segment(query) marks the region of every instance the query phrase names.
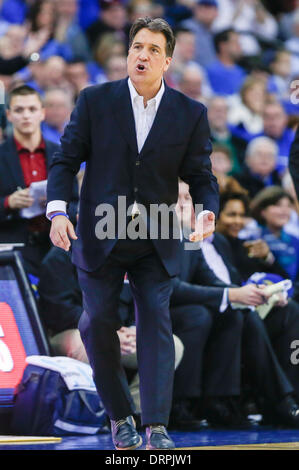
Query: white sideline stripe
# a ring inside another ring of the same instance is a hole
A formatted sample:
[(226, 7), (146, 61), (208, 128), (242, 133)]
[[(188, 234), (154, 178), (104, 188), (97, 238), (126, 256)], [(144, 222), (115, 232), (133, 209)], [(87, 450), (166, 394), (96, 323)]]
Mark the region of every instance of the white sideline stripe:
[(95, 434), (99, 431), (100, 427), (94, 428), (96, 427), (86, 426), (74, 425), (70, 423), (65, 422), (59, 419), (55, 421), (54, 426), (66, 431), (73, 432), (80, 432), (86, 434)]

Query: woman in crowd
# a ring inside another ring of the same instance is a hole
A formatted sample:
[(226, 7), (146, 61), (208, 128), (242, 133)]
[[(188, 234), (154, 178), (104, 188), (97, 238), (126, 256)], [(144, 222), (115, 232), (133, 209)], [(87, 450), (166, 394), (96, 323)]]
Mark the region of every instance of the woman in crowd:
[(50, 33), (49, 39), (40, 51), (41, 59), (45, 60), (53, 55), (60, 56), (67, 61), (72, 59), (73, 53), (70, 45), (60, 41), (56, 37), (57, 18), (55, 2), (51, 0), (38, 0), (29, 7), (27, 16), (27, 20), (31, 32), (35, 33), (46, 28)]
[(241, 88), (240, 94), (235, 97), (231, 104), (228, 115), (229, 124), (233, 126), (234, 133), (245, 140), (248, 141), (254, 136), (263, 132), (263, 122), (262, 113), (266, 98), (266, 85), (263, 79), (248, 75)]
[(289, 192), (278, 186), (270, 186), (259, 192), (251, 202), (251, 213), (254, 219), (256, 219), (259, 225), (259, 236), (267, 245), (269, 249), (279, 264), (286, 272), (291, 280), (295, 282), (297, 278), (299, 270), (299, 239), (292, 234), (287, 232), (285, 228), (289, 221), (291, 216), (291, 212), (295, 202)]

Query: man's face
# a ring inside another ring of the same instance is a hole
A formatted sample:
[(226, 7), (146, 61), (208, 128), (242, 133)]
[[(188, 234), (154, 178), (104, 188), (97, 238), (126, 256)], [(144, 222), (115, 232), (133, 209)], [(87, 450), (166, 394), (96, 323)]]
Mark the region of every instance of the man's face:
[(167, 71), (171, 61), (171, 57), (167, 57), (166, 52), (166, 38), (161, 32), (152, 32), (144, 27), (138, 32), (134, 38), (128, 54), (127, 60), (128, 74), (132, 81), (137, 86), (139, 85), (153, 87), (156, 83), (158, 88), (164, 73)]
[(216, 6), (210, 5), (196, 5), (195, 10), (195, 15), (196, 19), (205, 25), (205, 26), (210, 27), (218, 15), (218, 9)]
[(180, 90), (189, 97), (195, 100), (198, 100), (201, 94), (202, 80), (202, 78), (200, 74), (195, 70), (188, 70), (190, 71), (186, 71), (184, 75), (180, 84)]
[(15, 130), (16, 130), (21, 134), (29, 136), (38, 130), (42, 121), (43, 121), (45, 116), (45, 112), (41, 102), (36, 95), (32, 94), (32, 95), (21, 96), (21, 95), (12, 97), (10, 104), (10, 107), (7, 111), (7, 118), (12, 124)]
[(240, 45), (239, 36), (236, 32), (231, 32), (228, 40), (226, 43), (226, 47), (230, 56), (233, 60), (237, 60), (241, 57), (242, 53), (242, 50)]
[(88, 83), (88, 74), (84, 63), (76, 63), (68, 65), (67, 69), (66, 76), (69, 82), (70, 82), (75, 88), (82, 89), (80, 88)]
[(71, 106), (69, 100), (64, 96), (62, 92), (58, 91), (60, 92), (50, 94), (52, 95), (45, 100), (45, 116), (47, 123), (55, 127), (59, 128), (64, 125), (67, 120), (69, 119), (71, 111)]
[(274, 170), (276, 166), (276, 161), (277, 157), (275, 151), (271, 145), (263, 144), (256, 148), (255, 152), (246, 159), (246, 163), (252, 172), (261, 176), (266, 177), (271, 174)]
[(284, 78), (288, 78), (291, 72), (291, 54), (288, 52), (281, 52), (276, 59), (272, 65), (272, 69), (273, 73)]
[(211, 128), (215, 129), (217, 131), (222, 131), (227, 129), (227, 119), (228, 107), (226, 102), (225, 99), (219, 98), (215, 98), (208, 107), (208, 117)]
[(176, 50), (178, 57), (185, 61), (189, 61), (193, 59), (194, 58), (195, 50), (195, 35), (191, 32), (185, 32), (185, 31), (179, 33), (176, 38)]
[(264, 119), (264, 133), (273, 139), (280, 138), (284, 131), (286, 127), (287, 123), (287, 117), (284, 111), (279, 104), (272, 104), (267, 106), (264, 110), (263, 121)]

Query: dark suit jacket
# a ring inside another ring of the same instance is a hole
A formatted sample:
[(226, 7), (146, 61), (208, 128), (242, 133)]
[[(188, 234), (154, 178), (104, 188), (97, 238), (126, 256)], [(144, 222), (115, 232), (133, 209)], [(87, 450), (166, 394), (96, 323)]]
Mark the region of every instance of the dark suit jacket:
[(184, 250), (182, 242), (178, 255), (180, 262), (180, 274), (173, 279), (173, 290), (170, 302), (170, 307), (174, 307), (182, 305), (196, 304), (204, 306), (218, 311), (220, 307), (223, 296), (224, 288), (228, 286), (217, 277), (207, 264), (201, 250), (192, 251)]
[(299, 125), (298, 127), (295, 136), (295, 137), (291, 146), (289, 158), (289, 170), (293, 180), (298, 200), (299, 198)]
[[(28, 224), (28, 219), (21, 218), (19, 210), (5, 210), (4, 205), (5, 197), (16, 191), (18, 187), (25, 188), (25, 184), (22, 170), (19, 158), (13, 137), (10, 137), (0, 145), (0, 243), (26, 243), (28, 234), (27, 228)], [(68, 211), (71, 219), (75, 222), (78, 202), (78, 189), (76, 180), (72, 180), (71, 201)], [(50, 164), (53, 154), (60, 147), (49, 141), (45, 141), (46, 145), (46, 153), (47, 169), (49, 169)]]
[[(81, 191), (79, 215), (77, 230), (78, 239), (73, 243), (73, 260), (76, 265), (87, 271), (93, 271), (101, 265), (117, 241), (118, 215), (118, 196), (126, 196), (125, 210), (136, 201), (144, 206), (147, 212), (147, 227), (149, 228), (149, 210), (151, 204), (175, 206), (178, 196), (178, 176), (188, 183), (194, 204), (203, 204), (203, 209), (212, 210), (217, 216), (218, 208), (218, 185), (216, 179), (212, 173), (209, 155), (211, 151), (210, 135), (205, 106), (166, 86), (155, 120), (140, 154), (138, 153), (134, 119), (127, 79), (88, 87), (81, 92), (69, 123), (61, 140), (61, 150), (55, 153), (48, 181), (48, 201), (57, 200), (70, 201), (72, 177), (79, 169), (81, 162), (86, 161), (86, 168)], [(173, 240), (170, 228), (170, 238), (153, 240), (156, 249), (168, 273), (174, 276), (178, 271), (178, 263), (176, 255), (179, 244), (179, 238)], [(116, 234), (109, 239), (100, 240), (96, 235), (95, 230), (100, 214), (95, 210), (100, 203), (110, 204), (115, 212), (109, 220), (115, 222)], [(151, 228), (159, 227), (156, 216), (151, 218)]]
[(243, 246), (243, 241), (236, 238), (226, 237), (217, 232), (214, 235), (213, 244), (218, 252), (222, 257), (225, 264), (229, 271), (232, 282), (237, 285), (241, 285), (243, 281), (245, 281), (255, 272), (266, 272), (280, 275), (285, 278), (288, 278), (288, 276), (281, 266), (275, 261), (271, 266), (256, 258), (248, 258), (247, 251)]
[[(260, 191), (265, 188), (264, 182), (259, 178), (251, 173), (248, 167), (244, 164), (243, 170), (241, 173), (234, 175), (235, 177), (242, 187), (248, 190), (250, 198), (252, 198)], [(272, 185), (281, 185), (281, 180), (277, 171), (275, 170), (271, 173), (272, 181)]]

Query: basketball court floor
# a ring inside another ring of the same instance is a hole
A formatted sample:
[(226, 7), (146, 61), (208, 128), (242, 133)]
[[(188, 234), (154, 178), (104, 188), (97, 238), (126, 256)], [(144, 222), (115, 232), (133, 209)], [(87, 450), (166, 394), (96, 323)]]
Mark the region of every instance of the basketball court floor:
[[(197, 432), (169, 431), (176, 444), (176, 450), (188, 451), (203, 450), (290, 450), (299, 450), (299, 430), (270, 428), (266, 427), (261, 427), (257, 430), (216, 430), (209, 429)], [(84, 450), (114, 450), (111, 439), (110, 433), (91, 436), (70, 436), (59, 438), (46, 438), (19, 436), (0, 436), (0, 452), (3, 450), (28, 450), (32, 451), (36, 450), (40, 451), (44, 450), (49, 451), (61, 450), (65, 451)], [(144, 450), (146, 445), (142, 445), (138, 450)], [(144, 433), (141, 433), (143, 437), (144, 441)]]

